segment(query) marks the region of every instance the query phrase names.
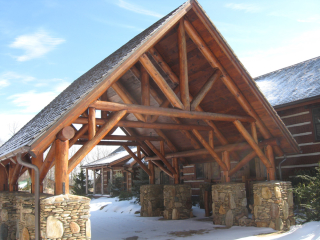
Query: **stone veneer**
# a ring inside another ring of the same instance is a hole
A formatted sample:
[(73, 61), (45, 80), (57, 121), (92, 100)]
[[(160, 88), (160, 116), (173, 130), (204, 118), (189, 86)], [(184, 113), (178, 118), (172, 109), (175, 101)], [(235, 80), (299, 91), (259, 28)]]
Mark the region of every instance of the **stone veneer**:
[(144, 185), (140, 187), (140, 198), (141, 210), (140, 215), (143, 217), (149, 217), (162, 216), (163, 214), (164, 206), (163, 189), (164, 185), (151, 184), (149, 185)]
[[(213, 219), (213, 223), (217, 225), (225, 225), (229, 227), (236, 225), (239, 225), (239, 219), (247, 217), (248, 213), (246, 206), (247, 206), (247, 201), (246, 194), (245, 183), (222, 183), (220, 184), (212, 185), (212, 205)], [(250, 225), (250, 223), (247, 224)]]
[(164, 202), (164, 218), (167, 219), (177, 220), (180, 219), (186, 219), (192, 217), (192, 206), (191, 195), (192, 197), (191, 189), (191, 185), (178, 184), (176, 185), (165, 185), (163, 190)]
[(291, 182), (279, 181), (270, 181), (268, 182), (263, 182), (257, 183), (253, 185), (254, 201), (254, 219), (257, 227), (270, 227), (276, 230), (288, 230), (291, 225), (295, 225), (294, 215), (293, 210), (293, 196)]
[[(40, 223), (41, 239), (91, 239), (91, 226), (89, 218), (90, 205), (90, 199), (82, 196), (66, 195), (52, 196), (50, 197), (46, 194), (41, 194), (40, 209)], [(31, 239), (35, 239), (35, 220), (34, 195), (32, 194), (20, 192), (0, 192), (0, 239), (10, 240), (17, 239), (27, 240)]]

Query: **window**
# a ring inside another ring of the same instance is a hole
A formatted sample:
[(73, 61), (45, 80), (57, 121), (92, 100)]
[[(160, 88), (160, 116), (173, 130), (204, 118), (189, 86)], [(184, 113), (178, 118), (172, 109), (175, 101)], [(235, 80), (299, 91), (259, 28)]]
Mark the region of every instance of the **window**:
[(312, 110), (312, 116), (314, 128), (315, 134), (315, 139), (316, 141), (320, 141), (320, 108), (315, 108), (313, 109)]
[(196, 164), (196, 178), (199, 179), (204, 179), (205, 175), (204, 177), (204, 165), (203, 163), (201, 164)]

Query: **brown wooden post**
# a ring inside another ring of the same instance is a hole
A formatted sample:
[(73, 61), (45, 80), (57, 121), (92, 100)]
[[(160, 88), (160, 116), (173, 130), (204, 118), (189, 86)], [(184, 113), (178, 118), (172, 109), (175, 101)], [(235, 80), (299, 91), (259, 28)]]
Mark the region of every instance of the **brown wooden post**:
[(15, 167), (15, 163), (14, 165), (11, 161), (9, 167), (8, 173), (9, 172), (9, 191), (14, 191), (14, 184), (10, 182), (11, 178), (12, 179)]
[(96, 194), (96, 169), (93, 169), (93, 194)]
[(6, 168), (2, 165), (0, 165), (0, 191), (7, 191), (8, 189), (8, 176), (6, 170)]
[(88, 194), (88, 168), (86, 168), (86, 194)]
[(267, 145), (265, 149), (266, 151), (266, 155), (270, 162), (272, 166), (272, 167), (267, 169), (268, 177), (269, 180), (275, 180), (275, 168), (274, 155), (273, 150), (271, 145)]
[(69, 148), (69, 140), (74, 137), (75, 131), (72, 127), (68, 126), (64, 128), (57, 134), (57, 138), (55, 141), (55, 191), (57, 195), (62, 194), (69, 194), (69, 177), (68, 170)]
[(148, 168), (151, 174), (150, 176), (149, 174), (149, 184), (155, 184), (155, 178), (154, 165), (152, 161), (149, 161), (148, 164)]
[[(39, 169), (40, 169), (43, 163), (43, 153), (39, 153), (37, 157), (36, 158), (32, 158), (32, 164), (36, 165)], [(32, 193), (35, 193), (35, 174), (34, 170), (32, 170), (32, 174), (31, 178), (32, 184)], [(43, 191), (43, 184), (41, 181), (40, 186), (40, 193), (44, 192)]]
[(95, 136), (96, 130), (96, 113), (95, 108), (89, 107), (88, 109), (89, 114), (88, 121), (88, 132), (89, 140), (90, 140)]
[(212, 149), (214, 149), (214, 132), (213, 131), (209, 131), (209, 144)]
[(104, 175), (103, 170), (103, 166), (101, 169), (101, 193), (103, 196), (104, 192), (104, 176), (103, 173)]
[(179, 169), (178, 158), (172, 158), (172, 163), (174, 170), (175, 168), (176, 174), (174, 174), (174, 184), (179, 184), (180, 182), (180, 173)]
[(205, 191), (204, 194), (204, 201), (205, 213), (205, 217), (209, 217), (210, 216), (209, 201), (209, 191)]
[(222, 159), (226, 166), (228, 170), (223, 172), (225, 182), (230, 182), (230, 178), (229, 173), (231, 167), (230, 166), (230, 158), (229, 153), (228, 151), (224, 151), (222, 154)]
[(68, 160), (69, 144), (69, 140), (63, 141), (59, 139), (56, 139), (55, 142), (55, 183), (56, 195), (65, 194), (69, 194), (69, 177), (67, 172), (68, 170)]

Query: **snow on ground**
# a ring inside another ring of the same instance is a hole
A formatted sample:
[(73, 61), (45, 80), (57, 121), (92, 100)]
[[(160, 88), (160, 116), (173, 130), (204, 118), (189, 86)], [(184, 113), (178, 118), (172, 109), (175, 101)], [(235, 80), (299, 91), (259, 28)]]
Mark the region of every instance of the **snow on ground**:
[(191, 219), (183, 220), (159, 220), (159, 217), (140, 217), (140, 214), (135, 214), (136, 211), (140, 211), (140, 206), (133, 203), (133, 200), (127, 201), (120, 201), (116, 198), (103, 197), (91, 200), (91, 212), (92, 240), (113, 240), (130, 238), (130, 240), (141, 239), (157, 239), (162, 240), (180, 239), (186, 240), (191, 239), (196, 240), (200, 239), (231, 240), (235, 239), (248, 240), (264, 240), (268, 239), (291, 240), (320, 240), (320, 222), (311, 222), (303, 225), (299, 225), (291, 227), (290, 231), (283, 233), (276, 233), (273, 229), (269, 228), (243, 227), (234, 226), (229, 229), (220, 229), (216, 228), (225, 226), (213, 225), (211, 221), (204, 221), (204, 210), (197, 207), (193, 207), (193, 213), (196, 217)]

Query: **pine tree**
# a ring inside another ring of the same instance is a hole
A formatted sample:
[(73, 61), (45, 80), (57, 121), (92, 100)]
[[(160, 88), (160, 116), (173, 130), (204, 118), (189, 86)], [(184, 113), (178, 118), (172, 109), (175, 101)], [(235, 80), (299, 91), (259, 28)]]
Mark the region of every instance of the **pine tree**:
[(84, 173), (84, 172), (83, 168), (76, 176), (75, 174), (74, 181), (74, 188), (72, 190), (73, 194), (78, 195), (86, 196), (86, 177)]
[(149, 177), (147, 173), (141, 168), (139, 168), (139, 171), (137, 175), (137, 178), (139, 178), (139, 180), (133, 180), (133, 184), (132, 191), (134, 197), (135, 195), (136, 199), (135, 203), (140, 203), (140, 187), (143, 185), (148, 185), (149, 183)]
[(303, 222), (316, 221), (320, 221), (320, 169), (316, 168), (317, 172), (313, 175), (299, 175), (295, 177), (301, 181), (294, 189), (294, 191), (299, 210), (299, 214), (298, 215)]

